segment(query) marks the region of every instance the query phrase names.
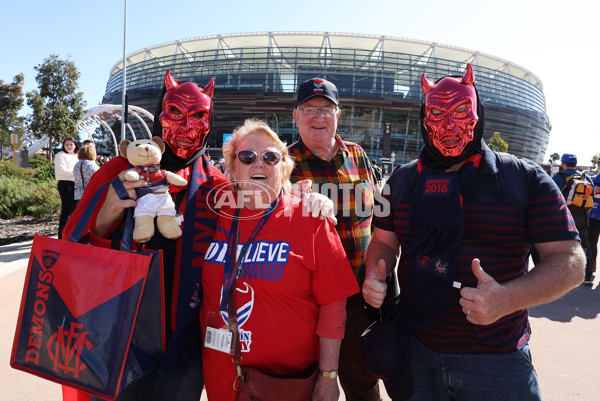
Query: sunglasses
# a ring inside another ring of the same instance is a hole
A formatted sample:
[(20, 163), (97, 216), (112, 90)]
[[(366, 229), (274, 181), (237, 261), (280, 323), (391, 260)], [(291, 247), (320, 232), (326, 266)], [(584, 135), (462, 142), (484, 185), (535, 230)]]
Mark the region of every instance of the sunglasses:
[[(236, 153), (237, 158), (241, 163), (246, 165), (250, 165), (254, 164), (258, 156), (257, 152), (250, 150), (243, 150)], [(265, 151), (261, 156), (264, 163), (271, 166), (275, 165), (281, 160), (282, 156), (279, 152), (271, 151)]]

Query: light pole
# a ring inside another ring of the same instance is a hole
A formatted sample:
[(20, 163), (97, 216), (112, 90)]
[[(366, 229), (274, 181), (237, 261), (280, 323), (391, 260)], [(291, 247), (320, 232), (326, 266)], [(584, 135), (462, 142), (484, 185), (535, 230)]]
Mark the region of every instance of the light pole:
[(18, 143), (18, 135), (13, 133), (10, 137), (11, 137), (11, 143), (13, 147), (13, 162), (16, 166), (17, 165), (16, 156), (16, 147)]
[(121, 131), (121, 141), (125, 140), (125, 127), (127, 119), (126, 116), (127, 116), (126, 97), (126, 51), (127, 29), (127, 0), (124, 0), (124, 29), (123, 52), (123, 65), (122, 69), (123, 73), (122, 98)]

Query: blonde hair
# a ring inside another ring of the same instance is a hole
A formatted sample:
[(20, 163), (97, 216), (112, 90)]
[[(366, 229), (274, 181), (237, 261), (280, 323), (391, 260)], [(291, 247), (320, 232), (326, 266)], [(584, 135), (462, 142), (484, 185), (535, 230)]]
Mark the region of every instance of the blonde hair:
[(78, 150), (77, 155), (79, 160), (95, 160), (96, 158), (96, 152), (94, 146), (90, 145), (84, 145)]
[(247, 136), (256, 133), (264, 134), (271, 139), (274, 145), (282, 155), (281, 165), (283, 180), (283, 185), (286, 190), (290, 189), (289, 178), (294, 167), (294, 162), (289, 155), (286, 144), (282, 142), (276, 132), (271, 129), (265, 121), (257, 119), (246, 119), (242, 125), (237, 127), (233, 133), (233, 137), (227, 143), (223, 145), (224, 163), (224, 169), (228, 178), (233, 182), (233, 178), (235, 173), (234, 163), (240, 142)]

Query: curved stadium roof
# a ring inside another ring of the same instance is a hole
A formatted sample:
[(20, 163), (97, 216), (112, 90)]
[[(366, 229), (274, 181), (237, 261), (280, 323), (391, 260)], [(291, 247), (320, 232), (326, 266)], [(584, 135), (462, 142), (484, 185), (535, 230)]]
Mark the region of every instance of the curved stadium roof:
[[(403, 150), (403, 161), (413, 158), (420, 147), (417, 111), (422, 99), (420, 77), (423, 73), (433, 79), (464, 73), (467, 62), (474, 67), (479, 95), (486, 106), (486, 134), (488, 138), (498, 131), (510, 146), (511, 153), (542, 162), (552, 128), (547, 115), (542, 82), (532, 72), (510, 61), (468, 49), (425, 41), (367, 34), (293, 31), (226, 34), (183, 39), (148, 47), (127, 55), (127, 88), (131, 105), (153, 108), (162, 91), (165, 71), (170, 68), (181, 81), (206, 82), (212, 77), (219, 92), (219, 112), (212, 124), (215, 132), (228, 133), (241, 120), (258, 115), (273, 115), (280, 134), (293, 141), (298, 133), (289, 111), (298, 83), (315, 76), (321, 76), (335, 83), (350, 117), (342, 122), (341, 130), (368, 151), (372, 158), (390, 151), (385, 146)], [(118, 103), (122, 97), (123, 64), (121, 58), (111, 70), (102, 103)], [(384, 120), (391, 124), (391, 143), (381, 147)], [(218, 140), (210, 146), (220, 147)]]
[[(543, 85), (537, 76), (528, 70), (507, 60), (480, 52), (458, 47), (426, 41), (379, 35), (325, 32), (258, 32), (207, 36), (178, 40), (148, 47), (132, 53), (126, 56), (128, 66), (152, 59), (168, 56), (191, 54), (195, 52), (218, 49), (225, 51), (229, 48), (268, 47), (275, 51), (280, 47), (298, 46), (301, 42), (303, 46), (314, 47), (321, 47), (325, 53), (328, 48), (349, 49), (357, 49), (370, 51), (371, 57), (378, 57), (383, 51), (416, 55), (421, 57), (424, 63), (430, 58), (439, 58), (462, 63), (467, 63), (507, 74), (530, 83), (543, 92)], [(122, 59), (111, 68), (110, 77), (122, 70)]]

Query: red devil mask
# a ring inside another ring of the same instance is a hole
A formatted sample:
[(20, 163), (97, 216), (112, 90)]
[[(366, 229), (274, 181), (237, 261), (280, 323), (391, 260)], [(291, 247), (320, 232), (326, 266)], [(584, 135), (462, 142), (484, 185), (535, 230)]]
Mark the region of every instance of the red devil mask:
[(478, 121), (477, 108), (477, 97), (474, 85), (474, 74), (471, 65), (467, 63), (467, 70), (463, 78), (446, 77), (435, 83), (428, 80), (423, 73), (421, 80), (421, 85), (425, 98), (425, 117), (423, 123), (429, 137), (430, 144), (434, 147), (445, 157), (456, 157), (461, 155), (465, 148), (474, 139), (474, 129)]
[(199, 149), (204, 147), (206, 139), (211, 127), (212, 111), (212, 99), (214, 91), (214, 82), (212, 77), (206, 87), (202, 88), (191, 82), (179, 83), (171, 77), (170, 71), (167, 71), (164, 82), (166, 91), (162, 101), (162, 111), (160, 118), (163, 139), (169, 146), (175, 155), (184, 159), (188, 159)]

